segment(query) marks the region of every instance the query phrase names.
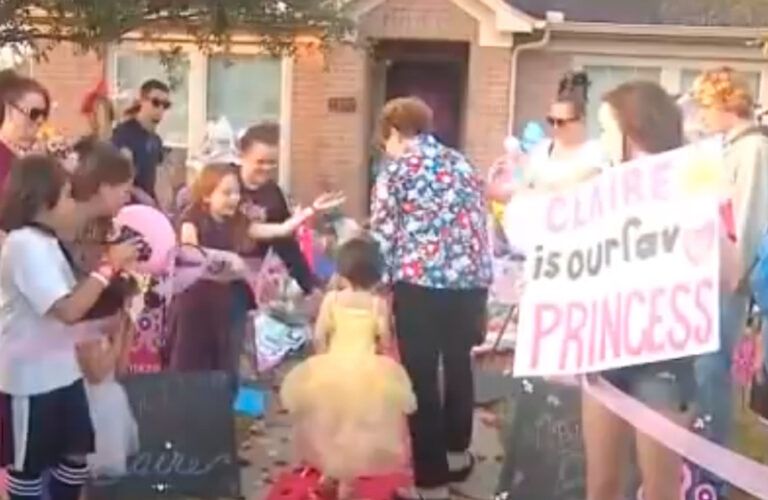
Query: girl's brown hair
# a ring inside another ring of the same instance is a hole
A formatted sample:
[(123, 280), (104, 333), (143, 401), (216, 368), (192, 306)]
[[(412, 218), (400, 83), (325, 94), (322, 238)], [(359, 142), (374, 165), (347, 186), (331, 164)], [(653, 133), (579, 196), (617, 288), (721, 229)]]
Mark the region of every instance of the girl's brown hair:
[[(190, 191), (191, 197), (191, 202), (189, 210), (195, 210), (207, 212), (206, 200), (214, 192), (217, 187), (227, 176), (232, 175), (237, 178), (238, 174), (237, 170), (231, 164), (221, 163), (213, 163), (207, 165), (201, 170), (192, 186)], [(251, 250), (254, 243), (248, 238), (247, 233), (249, 223), (247, 218), (238, 210), (235, 214), (232, 220), (232, 229), (236, 246), (236, 251), (241, 252), (245, 252)]]
[(603, 96), (603, 101), (609, 104), (625, 137), (624, 154), (626, 160), (628, 155), (626, 138), (644, 152), (651, 153), (658, 153), (677, 148), (682, 146), (684, 142), (683, 121), (681, 111), (672, 97), (657, 83), (646, 81), (631, 81), (617, 87)]
[(198, 207), (205, 207), (205, 199), (211, 195), (224, 178), (230, 175), (237, 177), (237, 171), (232, 165), (223, 163), (213, 163), (205, 166), (198, 175), (191, 187), (191, 200), (192, 204)]
[(749, 87), (744, 77), (729, 67), (722, 67), (717, 69), (706, 71), (699, 75), (693, 84), (692, 95), (695, 101), (703, 108), (713, 108), (734, 113), (741, 118), (749, 119), (753, 116), (755, 104)]
[(112, 144), (92, 138), (84, 138), (74, 145), (74, 150), (78, 157), (78, 164), (72, 176), (72, 194), (76, 201), (85, 201), (97, 194), (99, 188), (103, 185), (114, 186), (126, 183), (133, 180), (135, 173), (131, 160), (124, 155)]
[(34, 154), (26, 156), (15, 161), (11, 169), (7, 183), (3, 192), (0, 204), (0, 229), (7, 231), (18, 229), (33, 222), (41, 211), (53, 209), (58, 203), (63, 191), (69, 180), (69, 174), (57, 159), (51, 156)]

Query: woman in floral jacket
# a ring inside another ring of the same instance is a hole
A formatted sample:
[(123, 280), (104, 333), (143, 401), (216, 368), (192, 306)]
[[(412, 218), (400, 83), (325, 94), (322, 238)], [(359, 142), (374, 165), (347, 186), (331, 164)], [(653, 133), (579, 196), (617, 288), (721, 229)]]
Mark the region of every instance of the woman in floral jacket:
[[(487, 211), (483, 181), (476, 170), (462, 154), (441, 144), (430, 134), (432, 110), (417, 98), (400, 98), (389, 102), (381, 114), (382, 145), (392, 159), (379, 173), (373, 193), (371, 231), (380, 246), (386, 266), (386, 278), (392, 287), (395, 324), (402, 361), (413, 383), (419, 409), (409, 419), (415, 480), (415, 488), (397, 492), (396, 498), (441, 500), (449, 498), (448, 485), (465, 481), (473, 469), (474, 459), (468, 452), (472, 434), (473, 382), (470, 353), (473, 346), (484, 341), (487, 294), (492, 275), (487, 229)], [(441, 391), (438, 382), (438, 363), (442, 361), (444, 386)]]

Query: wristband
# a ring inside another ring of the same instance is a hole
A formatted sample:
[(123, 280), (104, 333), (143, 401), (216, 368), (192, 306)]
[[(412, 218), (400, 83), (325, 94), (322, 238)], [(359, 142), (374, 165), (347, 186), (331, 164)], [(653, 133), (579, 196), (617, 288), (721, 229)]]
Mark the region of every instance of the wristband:
[(109, 286), (110, 282), (110, 280), (103, 275), (98, 272), (91, 272), (90, 277), (96, 280), (104, 286), (105, 288)]
[(96, 272), (108, 280), (112, 279), (116, 273), (115, 268), (107, 262), (103, 262), (98, 265), (95, 271)]
[(301, 216), (303, 221), (307, 221), (313, 217), (316, 213), (316, 210), (312, 207), (308, 207), (303, 210), (302, 211)]

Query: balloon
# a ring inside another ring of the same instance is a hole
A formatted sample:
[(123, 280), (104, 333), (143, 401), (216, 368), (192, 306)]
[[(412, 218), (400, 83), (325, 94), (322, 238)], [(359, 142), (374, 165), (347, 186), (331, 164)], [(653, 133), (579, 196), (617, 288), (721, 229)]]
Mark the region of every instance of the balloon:
[(517, 153), (521, 151), (521, 143), (516, 137), (512, 136), (508, 136), (504, 141), (504, 145), (505, 151), (509, 154)]
[(120, 210), (115, 219), (116, 226), (120, 228), (122, 236), (139, 236), (141, 243), (139, 261), (134, 269), (141, 274), (159, 275), (169, 270), (174, 251), (177, 244), (175, 231), (169, 220), (163, 213), (156, 209), (145, 205), (129, 205)]
[(207, 165), (215, 163), (220, 163), (238, 165), (240, 164), (240, 157), (237, 148), (237, 139), (230, 123), (226, 117), (222, 117), (216, 121), (210, 121), (207, 126), (205, 138), (199, 152), (188, 159), (187, 166), (199, 172)]
[(547, 137), (545, 130), (537, 121), (530, 121), (525, 124), (522, 136), (522, 147), (525, 152), (531, 151), (536, 145)]

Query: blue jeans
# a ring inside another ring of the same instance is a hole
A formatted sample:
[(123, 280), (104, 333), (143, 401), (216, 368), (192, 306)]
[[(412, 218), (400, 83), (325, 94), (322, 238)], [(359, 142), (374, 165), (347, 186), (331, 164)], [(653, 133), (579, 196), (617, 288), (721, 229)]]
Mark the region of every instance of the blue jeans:
[[(731, 372), (732, 356), (735, 345), (745, 330), (749, 301), (748, 295), (723, 294), (720, 298), (720, 330), (721, 346), (718, 352), (699, 356), (695, 359), (694, 366), (697, 385), (697, 416), (704, 421), (704, 429), (698, 428), (702, 435), (714, 442), (725, 446), (729, 444), (733, 426), (734, 394)], [(697, 471), (704, 477), (715, 484), (724, 482), (713, 477), (705, 471)]]

